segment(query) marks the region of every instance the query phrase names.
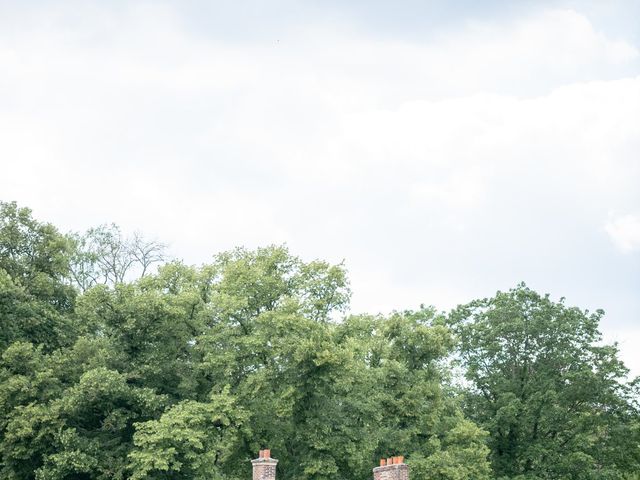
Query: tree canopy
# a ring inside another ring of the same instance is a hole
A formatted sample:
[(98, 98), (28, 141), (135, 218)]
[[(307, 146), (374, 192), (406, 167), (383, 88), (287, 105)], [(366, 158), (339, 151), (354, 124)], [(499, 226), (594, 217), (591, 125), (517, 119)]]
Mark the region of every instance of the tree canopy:
[[(602, 312), (593, 314), (555, 302), (522, 286), (490, 299), (474, 301), (446, 315), (429, 306), (381, 315), (349, 314), (350, 287), (344, 265), (298, 259), (283, 246), (233, 250), (215, 255), (210, 263), (196, 267), (166, 258), (162, 244), (136, 237), (124, 237), (117, 226), (96, 227), (85, 234), (64, 234), (13, 203), (1, 203), (0, 216), (0, 479), (249, 479), (251, 460), (259, 449), (268, 445), (279, 459), (278, 476), (284, 480), (369, 479), (377, 458), (400, 454), (406, 456), (414, 480), (515, 479), (625, 479), (640, 467), (640, 449), (637, 395), (613, 346), (602, 345), (597, 329)], [(457, 379), (451, 363), (461, 364), (466, 380)]]
[(489, 442), (494, 473), (500, 478), (545, 479), (557, 478), (576, 479), (612, 479), (625, 478), (625, 473), (640, 470), (637, 392), (632, 384), (624, 383), (628, 371), (619, 359), (616, 345), (603, 345), (598, 327), (603, 311), (592, 313), (551, 300), (548, 295), (543, 296), (522, 285), (512, 290), (498, 293), (494, 298), (475, 301), (457, 308), (450, 317), (460, 340), (459, 353), (470, 388), (465, 393), (465, 410), (469, 417), (490, 433)]

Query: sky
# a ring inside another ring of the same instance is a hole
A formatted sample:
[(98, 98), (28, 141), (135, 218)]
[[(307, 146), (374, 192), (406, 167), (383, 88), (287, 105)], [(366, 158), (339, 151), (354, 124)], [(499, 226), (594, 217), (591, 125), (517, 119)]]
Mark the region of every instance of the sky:
[(530, 287), (581, 308), (606, 310), (601, 326), (606, 342), (619, 341), (622, 357), (635, 375), (640, 371), (640, 267), (640, 23), (640, 3), (634, 0), (582, 1), (422, 1), (338, 0), (210, 1), (0, 1), (0, 200), (14, 200), (65, 231), (80, 231), (109, 221), (168, 243), (172, 255), (194, 264), (206, 263), (215, 253), (239, 246), (253, 247), (286, 243), (292, 252), (307, 260), (318, 258), (347, 265), (353, 292), (351, 311), (377, 313), (432, 304), (441, 310), (527, 282)]

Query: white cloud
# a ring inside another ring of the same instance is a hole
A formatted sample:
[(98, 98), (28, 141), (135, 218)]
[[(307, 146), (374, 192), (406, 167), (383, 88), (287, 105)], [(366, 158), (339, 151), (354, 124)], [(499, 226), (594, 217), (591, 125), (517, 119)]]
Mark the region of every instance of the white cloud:
[[(311, 24), (285, 28), (276, 37), (240, 42), (190, 31), (171, 8), (151, 5), (119, 9), (96, 5), (83, 11), (35, 9), (17, 18), (0, 14), (0, 61), (0, 163), (0, 196), (34, 207), (36, 214), (68, 228), (79, 229), (110, 220), (171, 242), (174, 252), (192, 262), (206, 261), (212, 253), (239, 244), (254, 245), (285, 241), (300, 255), (346, 261), (351, 271), (355, 310), (386, 310), (433, 302), (442, 309), (525, 280), (545, 291), (595, 303), (589, 308), (624, 305), (609, 322), (632, 325), (640, 311), (636, 265), (631, 260), (620, 264), (599, 241), (609, 211), (637, 212), (640, 207), (640, 163), (640, 72), (637, 46), (599, 33), (582, 13), (568, 10), (546, 10), (527, 17), (488, 23), (469, 23), (426, 40), (412, 42), (376, 37), (346, 25)], [(621, 217), (610, 220), (607, 230), (622, 246), (637, 245), (632, 222)]]
[(627, 214), (612, 219), (607, 222), (605, 228), (615, 246), (623, 253), (629, 253), (640, 250), (640, 217), (631, 214)]

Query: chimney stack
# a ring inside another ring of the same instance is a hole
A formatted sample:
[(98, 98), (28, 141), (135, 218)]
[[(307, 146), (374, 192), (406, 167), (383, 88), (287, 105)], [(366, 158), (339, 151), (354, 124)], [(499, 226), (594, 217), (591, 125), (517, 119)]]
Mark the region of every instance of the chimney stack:
[(265, 450), (260, 450), (258, 458), (251, 461), (253, 466), (253, 480), (275, 480), (276, 476), (276, 467), (278, 460), (270, 457), (270, 449), (263, 449)]
[(408, 471), (408, 467), (404, 462), (404, 456), (396, 456), (385, 459), (380, 459), (380, 466), (373, 469), (374, 480), (409, 480)]

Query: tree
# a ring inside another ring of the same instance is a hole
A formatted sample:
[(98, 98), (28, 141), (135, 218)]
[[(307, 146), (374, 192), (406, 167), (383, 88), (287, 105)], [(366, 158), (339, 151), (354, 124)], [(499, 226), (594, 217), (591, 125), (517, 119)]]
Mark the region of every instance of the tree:
[[(97, 286), (89, 290), (79, 299), (76, 312), (93, 335), (108, 339), (112, 348), (124, 359), (118, 370), (127, 373), (129, 382), (141, 386), (154, 388), (157, 392), (168, 395), (173, 399), (190, 398), (194, 395), (192, 382), (194, 363), (198, 361), (194, 356), (194, 341), (203, 331), (203, 310), (205, 306), (198, 291), (196, 269), (174, 263), (162, 267), (158, 275), (145, 277), (134, 283), (117, 285), (113, 287)], [(179, 276), (184, 276), (182, 289), (164, 290), (168, 285), (175, 282)]]
[(36, 221), (28, 208), (19, 208), (15, 202), (9, 203), (0, 202), (0, 352), (15, 341), (31, 341), (50, 349), (71, 343), (74, 335), (72, 320), (69, 316), (73, 309), (76, 293), (66, 282), (71, 251), (71, 247), (66, 237), (58, 232), (54, 226)]
[(140, 233), (135, 233), (130, 237), (124, 237), (120, 228), (114, 224), (108, 224), (89, 229), (85, 234), (72, 233), (68, 236), (74, 247), (73, 255), (70, 262), (69, 271), (72, 282), (82, 291), (86, 290), (95, 285), (113, 285), (122, 284), (132, 276), (140, 278), (145, 276), (153, 265), (163, 262), (166, 258), (165, 252), (166, 246), (162, 243), (144, 238)]
[(564, 304), (564, 300), (553, 302), (548, 295), (542, 296), (522, 284), (507, 292), (498, 292), (494, 298), (475, 301), (457, 308), (451, 315), (450, 320), (460, 340), (459, 356), (466, 370), (468, 386), (465, 396), (466, 413), (482, 427), (490, 432), (489, 442), (493, 467), (496, 477), (526, 479), (624, 479), (625, 474), (640, 470), (640, 439), (637, 425), (639, 412), (634, 400), (633, 386), (624, 382), (627, 370), (618, 358), (616, 345), (602, 345), (598, 325), (604, 312), (590, 313)]
[(134, 439), (136, 448), (129, 454), (132, 479), (182, 479), (205, 480), (223, 477), (222, 465), (238, 450), (240, 437), (239, 432), (247, 418), (242, 409), (237, 407), (234, 400), (226, 390), (218, 394), (212, 393), (206, 402), (186, 400), (171, 407), (158, 419), (137, 424)]
[[(357, 336), (371, 346), (363, 361), (375, 374), (376, 396), (378, 400), (376, 408), (380, 415), (372, 433), (377, 443), (373, 458), (405, 454), (412, 469), (412, 478), (427, 480), (458, 480), (471, 478), (480, 480), (489, 478), (488, 451), (485, 445), (485, 432), (463, 416), (459, 403), (450, 387), (447, 359), (455, 345), (451, 332), (445, 324), (444, 317), (432, 308), (423, 307), (416, 311), (397, 312), (387, 317), (374, 318), (373, 323)], [(361, 472), (361, 478), (365, 478), (369, 470), (365, 467)], [(352, 318), (344, 326), (351, 329)]]

